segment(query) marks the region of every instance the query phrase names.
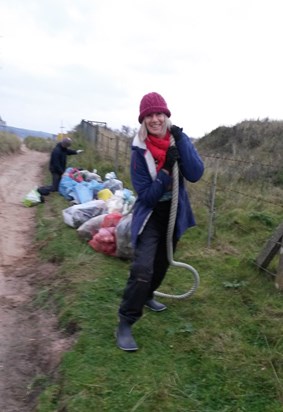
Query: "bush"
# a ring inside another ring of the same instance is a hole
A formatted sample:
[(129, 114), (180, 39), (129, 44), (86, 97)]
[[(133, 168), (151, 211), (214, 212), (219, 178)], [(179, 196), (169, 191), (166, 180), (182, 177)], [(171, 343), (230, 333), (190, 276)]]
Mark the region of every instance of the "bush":
[(28, 136), (25, 140), (24, 142), (27, 147), (32, 150), (35, 150), (41, 152), (51, 152), (51, 151), (54, 147), (56, 143), (57, 142), (49, 138), (48, 139), (36, 137)]
[(0, 154), (10, 154), (15, 153), (19, 151), (21, 146), (21, 140), (15, 135), (8, 133), (4, 132), (0, 132)]

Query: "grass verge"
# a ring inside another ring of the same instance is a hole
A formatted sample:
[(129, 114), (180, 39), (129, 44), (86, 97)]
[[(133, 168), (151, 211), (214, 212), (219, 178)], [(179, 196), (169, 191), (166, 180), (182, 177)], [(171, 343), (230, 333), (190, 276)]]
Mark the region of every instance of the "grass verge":
[[(75, 230), (65, 226), (61, 217), (61, 210), (66, 204), (62, 198), (52, 195), (42, 207), (44, 214), (39, 220), (38, 243), (44, 242), (41, 254), (43, 259), (60, 263), (56, 279), (49, 287), (44, 303), (56, 308), (61, 327), (67, 331), (80, 331), (77, 343), (70, 352), (66, 353), (60, 368), (60, 378), (48, 389), (41, 395), (38, 411), (149, 411), (258, 411), (282, 412), (283, 309), (282, 296), (275, 288), (272, 281), (258, 274), (254, 266), (241, 254), (218, 250), (206, 250), (202, 245), (202, 235), (199, 229), (194, 232), (194, 240), (188, 233), (181, 242), (177, 255), (178, 260), (189, 260), (200, 272), (201, 284), (195, 295), (191, 299), (179, 301), (167, 300), (168, 310), (159, 314), (145, 311), (143, 319), (133, 327), (140, 349), (136, 354), (124, 353), (116, 348), (114, 336), (118, 307), (127, 276), (128, 262), (98, 254), (78, 238)], [(179, 269), (169, 272), (162, 291), (173, 293), (185, 292), (190, 286), (190, 278)]]
[[(44, 204), (38, 206), (37, 242), (42, 260), (59, 263), (57, 274), (50, 285), (39, 292), (40, 305), (53, 307), (58, 317), (61, 328), (68, 333), (76, 332), (78, 337), (72, 349), (64, 355), (57, 376), (46, 386), (39, 399), (37, 412), (61, 411), (76, 412), (108, 411), (169, 412), (173, 411), (208, 412), (283, 412), (283, 294), (275, 289), (273, 280), (259, 273), (253, 262), (263, 243), (280, 220), (280, 216), (271, 210), (262, 211), (261, 206), (252, 205), (253, 213), (247, 209), (246, 205), (237, 203), (235, 214), (228, 207), (218, 219), (217, 231), (211, 248), (206, 248), (206, 236), (207, 232), (206, 211), (201, 205), (194, 205), (199, 226), (188, 231), (182, 239), (175, 256), (176, 260), (190, 263), (199, 271), (201, 279), (200, 287), (192, 298), (183, 300), (161, 299), (169, 309), (158, 314), (145, 310), (143, 318), (134, 326), (134, 334), (140, 348), (136, 353), (126, 353), (116, 348), (114, 334), (117, 322), (117, 310), (127, 277), (129, 262), (97, 253), (77, 236), (76, 230), (64, 225), (61, 211), (69, 206), (67, 201), (57, 194), (51, 194)], [(183, 293), (191, 287), (191, 275), (180, 269), (170, 269), (161, 290), (168, 293)]]

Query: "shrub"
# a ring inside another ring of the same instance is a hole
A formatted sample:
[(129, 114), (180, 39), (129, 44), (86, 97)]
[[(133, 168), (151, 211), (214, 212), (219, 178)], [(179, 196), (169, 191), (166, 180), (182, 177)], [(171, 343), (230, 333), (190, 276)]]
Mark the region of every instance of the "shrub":
[(19, 151), (21, 146), (21, 140), (15, 135), (8, 133), (4, 132), (0, 132), (0, 154), (9, 154), (14, 153)]

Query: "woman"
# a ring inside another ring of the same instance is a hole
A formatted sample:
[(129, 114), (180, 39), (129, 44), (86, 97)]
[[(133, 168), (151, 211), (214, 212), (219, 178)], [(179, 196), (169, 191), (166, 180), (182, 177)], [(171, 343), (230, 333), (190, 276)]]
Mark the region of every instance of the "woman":
[[(183, 133), (182, 129), (173, 125), (169, 119), (171, 114), (163, 97), (157, 93), (153, 92), (144, 96), (140, 103), (140, 112), (138, 120), (141, 124), (139, 132), (133, 141), (131, 161), (131, 180), (137, 195), (132, 218), (132, 242), (134, 249), (134, 257), (131, 266), (130, 273), (119, 310), (119, 323), (116, 334), (118, 348), (127, 351), (136, 351), (138, 347), (132, 335), (131, 327), (142, 315), (144, 305), (156, 312), (164, 311), (167, 307), (154, 299), (154, 291), (160, 286), (169, 266), (167, 256), (166, 237), (169, 218), (172, 194), (172, 168), (177, 160), (179, 167), (179, 193), (177, 214), (173, 238), (173, 250), (175, 250), (178, 241), (185, 230), (195, 224), (189, 200), (185, 189), (184, 178), (191, 182), (197, 182), (201, 177), (204, 170), (203, 162), (187, 135)], [(170, 138), (172, 134), (176, 144), (170, 147)]]

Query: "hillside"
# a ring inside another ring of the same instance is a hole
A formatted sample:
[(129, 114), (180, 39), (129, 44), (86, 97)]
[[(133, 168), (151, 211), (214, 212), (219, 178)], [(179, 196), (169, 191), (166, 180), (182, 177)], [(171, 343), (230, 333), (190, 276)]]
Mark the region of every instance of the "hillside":
[[(197, 141), (195, 144), (201, 154), (208, 159), (218, 157), (221, 159), (229, 159), (231, 160), (245, 162), (245, 165), (234, 174), (236, 178), (248, 172), (250, 181), (262, 177), (270, 179), (275, 184), (283, 185), (283, 121), (272, 121), (268, 119), (263, 120), (249, 121), (244, 121), (231, 127), (221, 126), (217, 128)], [(220, 169), (222, 163), (220, 160)]]
[(4, 125), (4, 126), (0, 124), (0, 131), (2, 131), (13, 134), (20, 138), (20, 139), (24, 139), (29, 136), (33, 137), (37, 137), (47, 139), (47, 138), (51, 139), (55, 139), (56, 135), (51, 133), (39, 131), (36, 131), (27, 129), (19, 128), (11, 126)]

